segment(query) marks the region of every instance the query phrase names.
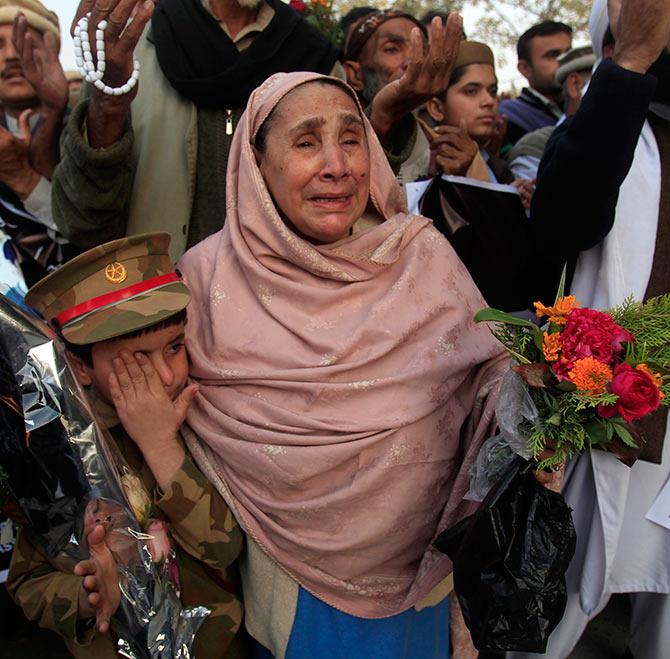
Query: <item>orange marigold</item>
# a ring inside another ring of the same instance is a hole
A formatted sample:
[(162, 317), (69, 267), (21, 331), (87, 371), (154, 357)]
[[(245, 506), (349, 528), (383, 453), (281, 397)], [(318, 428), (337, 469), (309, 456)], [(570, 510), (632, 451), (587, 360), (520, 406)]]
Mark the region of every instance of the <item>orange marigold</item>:
[(544, 332), (543, 337), (543, 353), (547, 362), (554, 362), (558, 360), (561, 347), (561, 340), (560, 333), (551, 333)]
[[(652, 371), (646, 364), (642, 363), (636, 366), (637, 369), (642, 371), (648, 374), (659, 388), (660, 389), (663, 383), (662, 380), (662, 376), (658, 373)], [(663, 392), (659, 392), (662, 399), (664, 396)]]
[(599, 394), (605, 391), (606, 385), (611, 381), (613, 374), (612, 369), (607, 365), (600, 362), (592, 357), (588, 357), (577, 360), (568, 374), (569, 380), (575, 384), (577, 388), (593, 394)]
[(545, 306), (540, 301), (533, 303), (538, 317), (548, 316), (550, 322), (561, 325), (565, 324), (567, 316), (571, 310), (580, 306), (580, 303), (576, 300), (575, 296), (567, 296), (557, 299), (554, 305), (549, 307)]

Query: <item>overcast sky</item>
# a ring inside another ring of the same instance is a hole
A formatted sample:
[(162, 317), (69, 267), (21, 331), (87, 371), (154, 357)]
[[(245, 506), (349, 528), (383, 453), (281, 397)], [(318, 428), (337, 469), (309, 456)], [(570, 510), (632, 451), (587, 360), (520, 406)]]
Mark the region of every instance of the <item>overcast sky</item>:
[[(69, 28), (74, 16), (75, 11), (78, 5), (78, 0), (42, 0), (47, 6), (58, 14), (60, 20), (62, 35), (62, 43), (60, 56), (64, 69), (75, 69), (73, 46), (69, 32)], [(498, 67), (498, 74), (501, 90), (507, 90), (513, 80), (518, 90), (522, 86), (523, 80), (515, 68), (516, 60), (515, 53), (506, 53), (507, 64), (503, 67)], [(471, 33), (478, 18), (478, 11), (466, 6), (463, 12), (465, 33)]]

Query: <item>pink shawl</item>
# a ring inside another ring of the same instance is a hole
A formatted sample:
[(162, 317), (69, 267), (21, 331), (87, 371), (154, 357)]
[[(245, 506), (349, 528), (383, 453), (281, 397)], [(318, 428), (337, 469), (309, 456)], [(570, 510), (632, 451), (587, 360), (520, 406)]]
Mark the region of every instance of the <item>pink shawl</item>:
[(224, 229), (191, 249), (179, 264), (193, 295), (186, 332), (194, 377), (201, 389), (189, 411), (188, 423), (205, 444), (198, 461), (232, 507), (242, 525), (270, 557), (312, 593), (338, 609), (362, 618), (388, 617), (414, 605), (451, 571), (450, 561), (430, 546), (437, 533), (467, 513), (462, 497), (468, 486), (468, 470), (482, 442), (491, 432), (497, 383), (502, 369), (501, 350), (486, 327), (473, 324), (473, 314), (485, 304), (463, 264), (429, 220), (406, 213), (402, 194), (371, 127), (366, 122), (371, 164), (371, 200), (385, 222), (329, 245), (314, 245), (297, 236), (281, 220), (254, 159), (251, 142), (260, 125), (285, 94), (302, 83), (322, 77), (311, 73), (275, 74), (252, 94), (231, 146), (227, 178), (227, 215)]

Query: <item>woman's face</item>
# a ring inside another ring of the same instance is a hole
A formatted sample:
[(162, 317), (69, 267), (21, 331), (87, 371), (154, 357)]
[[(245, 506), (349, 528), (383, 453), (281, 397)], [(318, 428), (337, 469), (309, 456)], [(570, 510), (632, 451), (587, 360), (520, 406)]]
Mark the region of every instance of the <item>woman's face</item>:
[(332, 84), (308, 83), (298, 87), (285, 96), (272, 113), (263, 153), (257, 153), (260, 170), (271, 194), (281, 213), (299, 233), (313, 242), (324, 243), (334, 242), (347, 235), (353, 225), (365, 211), (369, 195), (369, 152), (363, 124), (355, 102), (345, 91)]
[(490, 64), (471, 64), (467, 68), (458, 82), (448, 88), (446, 95), (446, 100), (443, 104), (444, 123), (453, 126), (459, 126), (464, 118), (469, 136), (481, 145), (488, 140), (493, 132), (498, 108), (497, 93), (497, 80), (494, 69)]

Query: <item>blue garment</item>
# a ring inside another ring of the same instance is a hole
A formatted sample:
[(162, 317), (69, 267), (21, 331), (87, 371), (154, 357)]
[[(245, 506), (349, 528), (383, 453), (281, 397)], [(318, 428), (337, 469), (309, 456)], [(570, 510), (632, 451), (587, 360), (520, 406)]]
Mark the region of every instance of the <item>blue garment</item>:
[[(286, 659), (409, 659), (450, 659), (449, 638), (449, 607), (447, 598), (436, 606), (426, 608), (419, 612), (413, 608), (389, 618), (379, 619), (366, 619), (355, 617), (337, 610), (300, 588), (295, 619), (287, 647)], [(272, 659), (271, 653), (257, 644), (252, 653), (253, 659)]]

